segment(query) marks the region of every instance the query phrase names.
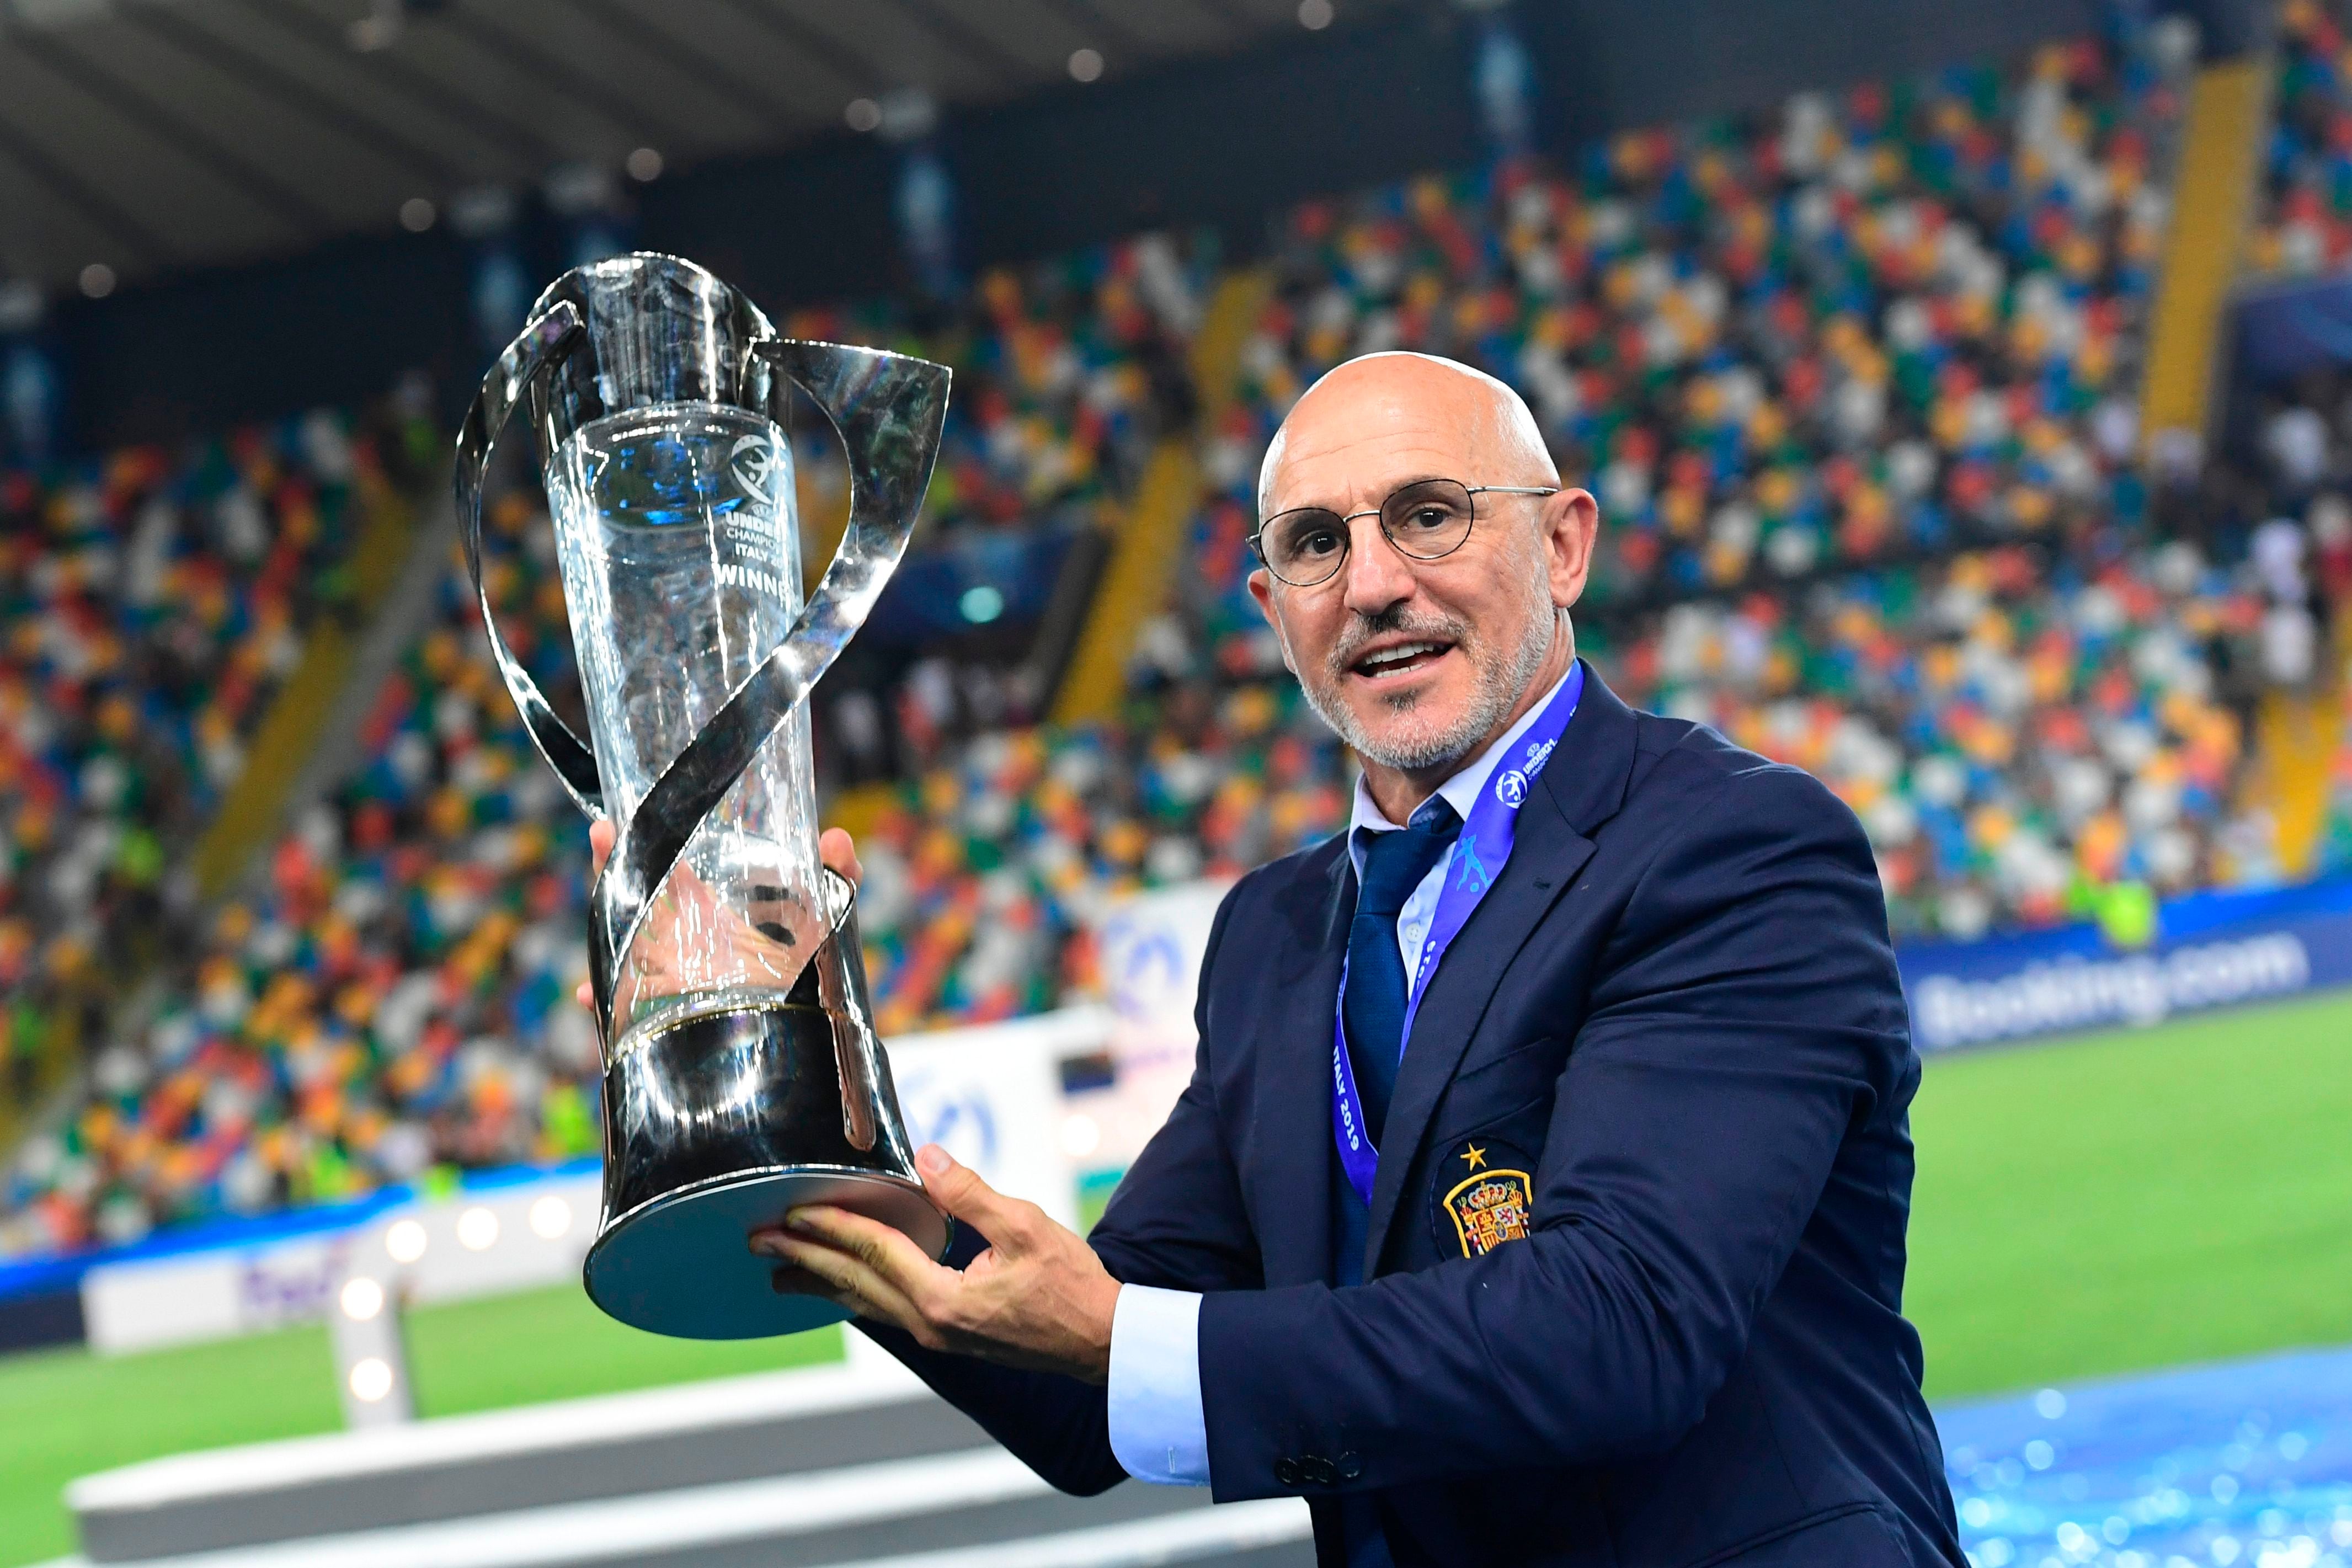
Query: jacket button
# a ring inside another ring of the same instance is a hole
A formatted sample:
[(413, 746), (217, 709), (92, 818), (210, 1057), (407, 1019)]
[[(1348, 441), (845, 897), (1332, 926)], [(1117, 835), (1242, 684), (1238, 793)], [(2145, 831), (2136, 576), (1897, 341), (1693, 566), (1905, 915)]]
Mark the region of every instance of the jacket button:
[(1273, 1473), (1278, 1484), (1286, 1488), (1300, 1486), (1302, 1479), (1301, 1467), (1297, 1459), (1286, 1456), (1276, 1459), (1273, 1468)]
[(1338, 1462), (1338, 1473), (1341, 1479), (1352, 1481), (1360, 1478), (1363, 1472), (1363, 1465), (1360, 1456), (1351, 1451), (1341, 1454)]
[(1307, 1456), (1302, 1459), (1300, 1468), (1305, 1478), (1309, 1483), (1318, 1487), (1332, 1487), (1339, 1480), (1338, 1472), (1330, 1460), (1320, 1456)]

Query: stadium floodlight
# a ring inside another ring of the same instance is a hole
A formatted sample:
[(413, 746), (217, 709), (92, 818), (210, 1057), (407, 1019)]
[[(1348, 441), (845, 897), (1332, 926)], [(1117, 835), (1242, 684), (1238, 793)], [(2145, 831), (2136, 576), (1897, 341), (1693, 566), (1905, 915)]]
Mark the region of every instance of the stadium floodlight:
[(394, 1375), (388, 1363), (381, 1357), (364, 1357), (353, 1364), (347, 1381), (353, 1397), (366, 1404), (379, 1403), (390, 1394), (394, 1382)]
[(534, 1234), (545, 1240), (557, 1240), (570, 1233), (573, 1223), (573, 1213), (570, 1205), (561, 1196), (551, 1194), (538, 1199), (528, 1211), (528, 1223)]
[(876, 130), (886, 142), (901, 144), (926, 137), (936, 128), (940, 111), (937, 100), (921, 87), (901, 87), (884, 93), (875, 106), (874, 122), (871, 127), (860, 127), (855, 115), (851, 121), (853, 128)]
[(0, 282), (0, 333), (27, 331), (39, 324), (45, 310), (45, 300), (40, 288), (27, 278)]
[(385, 1252), (394, 1262), (412, 1265), (423, 1257), (428, 1246), (428, 1235), (423, 1225), (415, 1219), (402, 1219), (389, 1226), (384, 1237)]
[(332, 1298), (335, 1309), (327, 1313), (331, 1345), (335, 1359), (338, 1388), (347, 1426), (355, 1428), (400, 1423), (413, 1418), (413, 1408), (398, 1296), (384, 1279), (363, 1266), (352, 1268), (339, 1281)]
[(365, 1275), (357, 1275), (347, 1280), (338, 1296), (339, 1310), (347, 1317), (361, 1321), (373, 1320), (384, 1309), (386, 1295), (380, 1282)]
[(1080, 47), (1070, 54), (1067, 63), (1067, 69), (1073, 79), (1082, 83), (1090, 83), (1098, 79), (1103, 73), (1105, 64), (1104, 58), (1100, 52), (1091, 47)]
[(546, 174), (541, 193), (551, 209), (562, 216), (574, 217), (612, 211), (617, 200), (609, 171), (602, 165), (585, 159), (558, 163)]
[(500, 232), (510, 226), (515, 219), (517, 204), (512, 193), (498, 186), (485, 185), (460, 192), (449, 202), (449, 214), (453, 227), (464, 237), (477, 240)]
[(354, 20), (348, 26), (345, 35), (347, 46), (357, 53), (376, 53), (391, 48), (396, 44), (405, 28), (406, 8), (402, 0), (373, 0), (368, 15)]
[(484, 1251), (496, 1243), (499, 1233), (499, 1222), (495, 1213), (487, 1207), (477, 1205), (462, 1211), (457, 1223), (457, 1235), (461, 1246), (471, 1251)]
[(1336, 14), (1332, 0), (1301, 0), (1297, 9), (1297, 17), (1302, 27), (1311, 31), (1319, 31), (1330, 26)]
[(95, 300), (107, 298), (114, 289), (118, 279), (114, 269), (106, 263), (94, 261), (87, 265), (81, 269), (79, 279), (80, 289), (86, 297)]

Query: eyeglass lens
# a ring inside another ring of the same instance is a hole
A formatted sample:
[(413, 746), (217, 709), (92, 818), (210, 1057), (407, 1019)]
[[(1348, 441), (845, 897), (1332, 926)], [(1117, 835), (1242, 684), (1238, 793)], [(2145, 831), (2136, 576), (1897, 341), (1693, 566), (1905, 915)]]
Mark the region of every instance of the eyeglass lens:
[[(1416, 559), (1435, 560), (1458, 548), (1469, 534), (1474, 520), (1473, 496), (1465, 485), (1451, 479), (1429, 479), (1404, 486), (1391, 494), (1379, 510), (1380, 525), (1386, 537), (1402, 552)], [(1293, 585), (1310, 585), (1333, 576), (1345, 558), (1349, 542), (1347, 521), (1329, 509), (1306, 508), (1282, 513), (1268, 521), (1259, 535), (1260, 549), (1272, 574)]]

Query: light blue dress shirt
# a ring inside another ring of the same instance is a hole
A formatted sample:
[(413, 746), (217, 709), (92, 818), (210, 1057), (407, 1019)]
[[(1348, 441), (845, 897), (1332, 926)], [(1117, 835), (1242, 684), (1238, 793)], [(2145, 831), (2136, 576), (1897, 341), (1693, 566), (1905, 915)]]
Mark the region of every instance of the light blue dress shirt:
[[(1116, 1298), (1108, 1382), (1108, 1429), (1115, 1457), (1133, 1479), (1153, 1484), (1206, 1486), (1211, 1480), (1198, 1356), (1199, 1293), (1124, 1285)], [(1530, 728), (1568, 679), (1565, 671), (1558, 683), (1496, 741), (1434, 791), (1465, 821), (1500, 758)], [(1418, 981), (1423, 940), (1433, 913), (1451, 857), (1431, 868), (1399, 912), (1397, 936), (1410, 984)], [(1349, 844), (1354, 871), (1360, 881), (1365, 855), (1358, 830), (1382, 832), (1400, 830), (1377, 806), (1360, 773), (1354, 795)]]

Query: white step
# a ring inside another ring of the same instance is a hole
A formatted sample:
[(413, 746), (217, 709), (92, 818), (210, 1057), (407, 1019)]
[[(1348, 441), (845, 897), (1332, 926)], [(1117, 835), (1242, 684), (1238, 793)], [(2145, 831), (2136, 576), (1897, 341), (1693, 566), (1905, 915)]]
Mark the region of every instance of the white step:
[[(1305, 1505), (1286, 1500), (1211, 1509), (1203, 1492), (1127, 1485), (1094, 1500), (1063, 1498), (1008, 1454), (992, 1448), (804, 1472), (792, 1476), (520, 1510), (445, 1521), (332, 1532), (299, 1540), (142, 1558), (144, 1568), (560, 1568), (593, 1564), (856, 1564), (860, 1568), (1109, 1568), (1113, 1565), (1192, 1563), (1285, 1548), (1281, 1561), (1311, 1562)], [(94, 1560), (76, 1556), (55, 1568), (84, 1568)], [(1143, 1515), (1089, 1524), (1088, 1517)]]

